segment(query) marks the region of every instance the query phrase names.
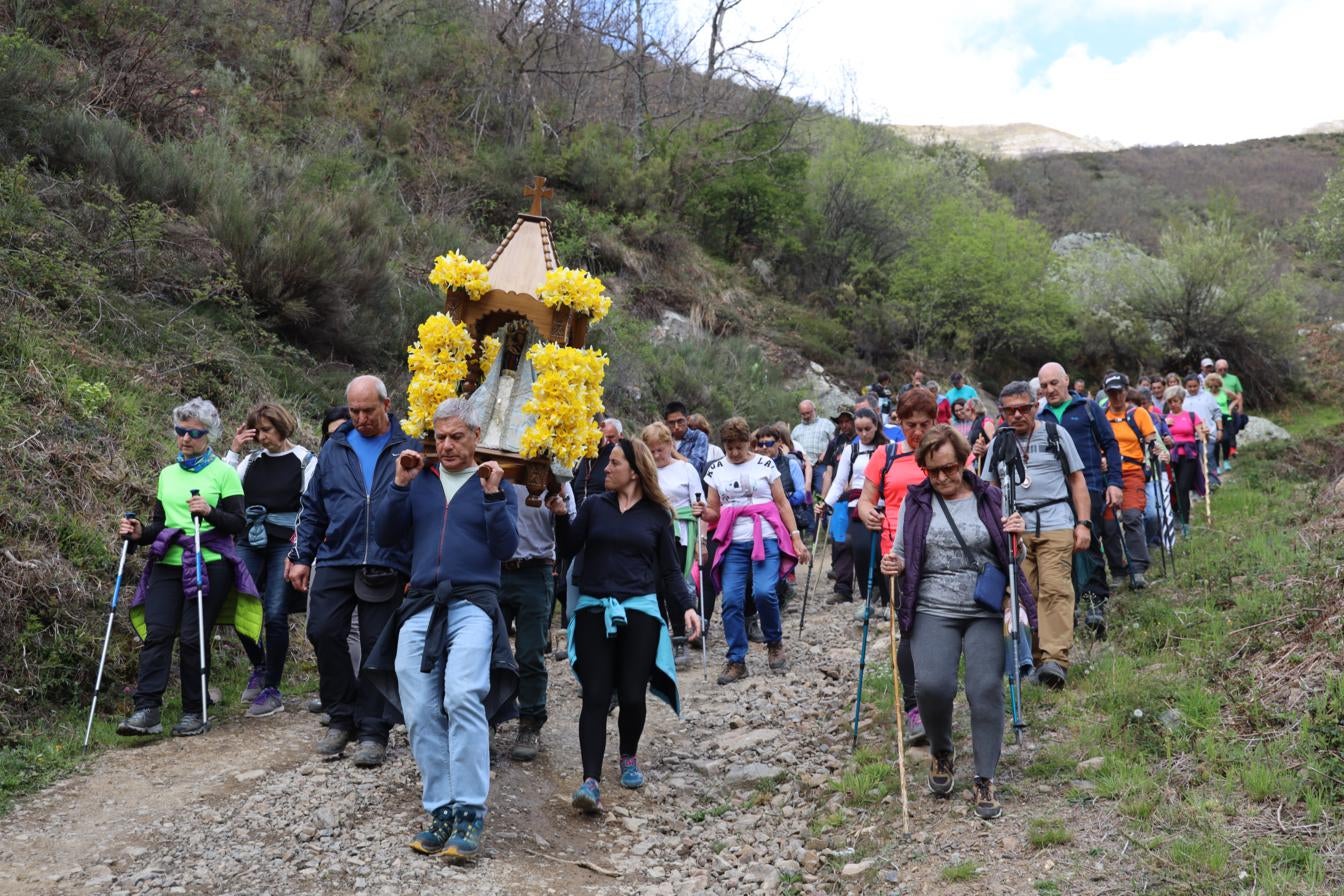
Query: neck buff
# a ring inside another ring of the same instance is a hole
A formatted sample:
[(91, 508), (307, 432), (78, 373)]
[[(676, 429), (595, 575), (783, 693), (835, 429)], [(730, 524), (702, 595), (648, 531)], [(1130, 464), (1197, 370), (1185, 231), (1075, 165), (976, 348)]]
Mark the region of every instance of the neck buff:
[(190, 458), (185, 457), (180, 451), (175, 461), (186, 471), (190, 473), (198, 473), (212, 462), (216, 458), (211, 448), (207, 447), (206, 451), (200, 455)]

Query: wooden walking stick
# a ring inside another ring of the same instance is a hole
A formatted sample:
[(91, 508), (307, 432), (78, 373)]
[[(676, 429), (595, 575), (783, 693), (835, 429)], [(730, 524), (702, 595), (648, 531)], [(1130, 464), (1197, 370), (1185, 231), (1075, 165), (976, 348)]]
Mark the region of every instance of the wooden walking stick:
[(897, 631), (897, 605), (895, 587), (895, 576), (888, 576), (890, 606), (889, 615), (889, 630), (891, 661), (893, 681), (893, 703), (897, 725), (898, 766), (900, 777), (903, 829), (906, 835), (910, 835), (910, 829), (905, 761), (904, 734), (904, 715), (901, 683), (898, 667), (899, 638)]
[(1200, 465), (1205, 489), (1204, 496), (1207, 526), (1212, 527), (1211, 508), (1211, 489), (1207, 458), (1207, 449), (1208, 435), (1206, 430), (1201, 436), (1200, 445)]

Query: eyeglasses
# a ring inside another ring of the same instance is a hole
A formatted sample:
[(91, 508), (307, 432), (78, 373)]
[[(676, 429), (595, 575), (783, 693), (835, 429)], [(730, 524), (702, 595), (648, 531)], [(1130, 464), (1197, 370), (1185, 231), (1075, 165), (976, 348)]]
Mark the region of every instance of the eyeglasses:
[(1035, 407), (1033, 404), (1025, 404), (1012, 406), (1004, 405), (1000, 405), (1000, 410), (1005, 418), (1013, 416), (1029, 414)]
[(763, 439), (757, 441), (756, 444), (758, 447), (767, 448), (774, 447), (777, 442), (773, 439)]
[(174, 426), (175, 433), (179, 436), (189, 436), (193, 439), (200, 439), (204, 437), (209, 433), (209, 429), (187, 428), (179, 426)]
[(942, 466), (926, 468), (926, 472), (929, 478), (941, 477), (950, 478), (958, 476), (963, 469), (963, 465), (959, 463), (953, 463)]

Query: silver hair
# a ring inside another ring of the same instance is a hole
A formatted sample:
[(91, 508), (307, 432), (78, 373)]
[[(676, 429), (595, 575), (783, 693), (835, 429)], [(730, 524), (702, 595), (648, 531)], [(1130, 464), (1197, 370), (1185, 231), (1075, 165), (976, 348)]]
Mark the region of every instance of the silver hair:
[(965, 405), (969, 409), (974, 413), (978, 414), (986, 412), (984, 402), (977, 398), (968, 398)]
[(219, 413), (215, 405), (210, 401), (198, 396), (175, 408), (172, 413), (174, 425), (181, 425), (189, 420), (194, 420), (204, 424), (209, 431), (209, 435), (212, 439), (218, 437), (221, 426), (221, 421)]
[(608, 417), (603, 420), (603, 426), (609, 424), (614, 426), (618, 435), (623, 435), (623, 424), (618, 418)]
[(1002, 388), (999, 397), (1000, 402), (1006, 398), (1019, 395), (1026, 396), (1035, 401), (1035, 391), (1027, 381), (1011, 381)]
[(375, 387), (377, 395), (380, 400), (384, 400), (388, 399), (389, 395), (386, 385), (382, 379), (373, 375), (362, 375), (353, 379), (347, 386), (346, 392), (347, 396), (351, 385), (362, 379), (371, 380)]
[(435, 410), (433, 421), (452, 419), (457, 419), (471, 429), (481, 429), (480, 416), (476, 407), (468, 400), (460, 397), (447, 399), (440, 403)]

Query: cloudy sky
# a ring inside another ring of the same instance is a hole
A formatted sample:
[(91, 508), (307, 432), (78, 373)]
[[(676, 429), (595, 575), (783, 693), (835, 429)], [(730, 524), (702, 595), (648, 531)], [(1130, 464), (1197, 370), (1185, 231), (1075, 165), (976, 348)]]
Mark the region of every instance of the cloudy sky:
[[(787, 57), (794, 82), (791, 91), (873, 120), (905, 124), (963, 125), (1029, 122), (1124, 144), (1215, 143), (1295, 133), (1323, 122), (1344, 119), (1343, 0), (868, 0), (745, 0), (729, 21), (729, 39), (768, 33), (794, 12), (798, 18), (766, 52), (776, 59)], [(692, 16), (710, 6), (708, 0), (675, 0), (685, 15)]]

